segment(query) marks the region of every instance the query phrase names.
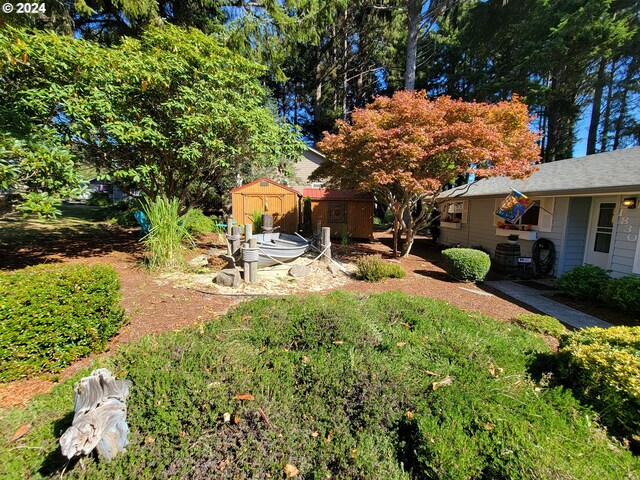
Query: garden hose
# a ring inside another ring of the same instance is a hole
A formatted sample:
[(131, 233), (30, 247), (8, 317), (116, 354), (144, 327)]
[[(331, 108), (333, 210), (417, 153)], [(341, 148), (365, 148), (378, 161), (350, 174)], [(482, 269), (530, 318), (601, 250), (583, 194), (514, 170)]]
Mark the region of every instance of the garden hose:
[(547, 275), (552, 271), (555, 261), (555, 250), (554, 245), (549, 239), (541, 238), (536, 240), (532, 249), (532, 258), (536, 268), (536, 273), (542, 275)]

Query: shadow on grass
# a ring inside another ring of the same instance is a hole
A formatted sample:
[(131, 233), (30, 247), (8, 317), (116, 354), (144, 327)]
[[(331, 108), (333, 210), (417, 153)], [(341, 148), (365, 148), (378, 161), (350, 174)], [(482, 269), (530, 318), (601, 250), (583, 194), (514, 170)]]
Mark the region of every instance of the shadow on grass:
[[(69, 469), (78, 460), (69, 460), (63, 456), (59, 444), (58, 444), (55, 449), (48, 454), (44, 459), (38, 471), (43, 476), (48, 477), (56, 474), (62, 471), (63, 468)], [(75, 412), (70, 411), (63, 417), (55, 421), (53, 425), (53, 431), (55, 438), (59, 439), (67, 429), (71, 426)]]

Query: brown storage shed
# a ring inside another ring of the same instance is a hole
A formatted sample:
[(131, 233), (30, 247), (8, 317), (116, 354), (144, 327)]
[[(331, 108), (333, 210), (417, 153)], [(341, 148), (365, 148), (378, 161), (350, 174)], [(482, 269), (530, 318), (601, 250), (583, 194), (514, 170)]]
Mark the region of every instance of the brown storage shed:
[(244, 224), (253, 223), (253, 212), (257, 210), (264, 213), (267, 206), (267, 212), (273, 214), (274, 227), (281, 227), (276, 231), (286, 233), (294, 233), (298, 230), (300, 210), (300, 194), (295, 190), (265, 177), (235, 188), (231, 190), (232, 198), (232, 214), (237, 224)]
[(312, 224), (314, 229), (319, 219), (323, 226), (330, 227), (332, 236), (340, 236), (345, 228), (352, 238), (367, 239), (373, 239), (374, 198), (371, 194), (348, 190), (330, 190), (319, 188), (305, 188), (303, 192), (303, 198), (310, 197), (312, 212)]

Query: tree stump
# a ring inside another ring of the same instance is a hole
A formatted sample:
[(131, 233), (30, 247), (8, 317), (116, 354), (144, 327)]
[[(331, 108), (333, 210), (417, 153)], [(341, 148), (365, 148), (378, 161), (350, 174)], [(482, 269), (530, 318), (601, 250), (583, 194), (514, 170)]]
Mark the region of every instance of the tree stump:
[(119, 452), (124, 451), (128, 441), (127, 437), (129, 430), (126, 421), (126, 401), (131, 385), (131, 381), (121, 380), (116, 380), (108, 369), (95, 369), (89, 377), (82, 378), (75, 386), (74, 402), (75, 406), (75, 413), (72, 425), (63, 435), (60, 440), (62, 454), (69, 459), (77, 455), (87, 455), (96, 448), (99, 456), (109, 461)]

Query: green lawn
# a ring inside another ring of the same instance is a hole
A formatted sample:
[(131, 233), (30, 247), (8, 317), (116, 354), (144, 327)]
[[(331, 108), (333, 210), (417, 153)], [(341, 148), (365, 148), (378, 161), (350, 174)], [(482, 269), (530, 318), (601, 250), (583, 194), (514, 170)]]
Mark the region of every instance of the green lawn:
[[(73, 378), (24, 408), (5, 412), (0, 422), (1, 477), (5, 478), (37, 478), (58, 476), (65, 467), (64, 478), (285, 478), (285, 465), (295, 465), (302, 478), (326, 479), (517, 478), (607, 479), (638, 478), (640, 462), (599, 428), (589, 410), (581, 407), (568, 390), (550, 386), (547, 374), (532, 379), (528, 371), (550, 352), (542, 340), (526, 330), (476, 314), (468, 314), (444, 302), (408, 296), (394, 292), (364, 297), (339, 292), (324, 296), (257, 300), (243, 304), (222, 319), (205, 324), (202, 328), (152, 337), (127, 347), (107, 361), (118, 377), (133, 381), (129, 404), (130, 445), (127, 452), (108, 464), (90, 459), (64, 466), (56, 442), (71, 420)], [(13, 443), (8, 440), (25, 423), (33, 426), (25, 436)], [(249, 401), (233, 397), (251, 393)], [(260, 414), (259, 409), (268, 417), (271, 427)]]

